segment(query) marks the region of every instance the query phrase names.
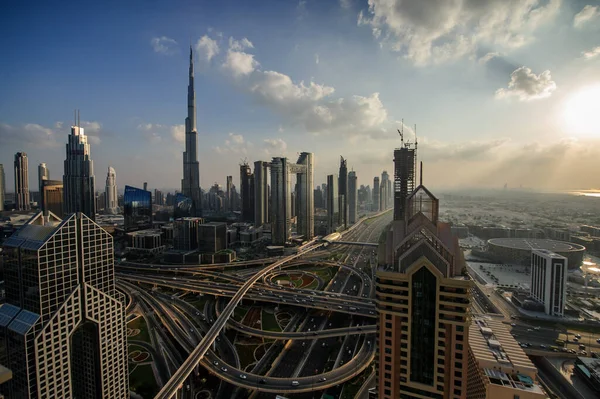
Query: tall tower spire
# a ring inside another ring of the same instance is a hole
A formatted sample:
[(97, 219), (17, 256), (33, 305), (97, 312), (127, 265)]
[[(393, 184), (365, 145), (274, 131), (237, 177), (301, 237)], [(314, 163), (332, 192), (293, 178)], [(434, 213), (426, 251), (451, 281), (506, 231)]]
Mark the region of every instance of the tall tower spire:
[(196, 125), (196, 109), (194, 83), (194, 74), (193, 51), (191, 44), (190, 46), (189, 76), (187, 105), (188, 109), (187, 116), (185, 120), (185, 151), (183, 154), (183, 167), (182, 194), (192, 200), (192, 216), (201, 216), (201, 193), (199, 183), (199, 169), (198, 154), (197, 150), (198, 146), (198, 139)]

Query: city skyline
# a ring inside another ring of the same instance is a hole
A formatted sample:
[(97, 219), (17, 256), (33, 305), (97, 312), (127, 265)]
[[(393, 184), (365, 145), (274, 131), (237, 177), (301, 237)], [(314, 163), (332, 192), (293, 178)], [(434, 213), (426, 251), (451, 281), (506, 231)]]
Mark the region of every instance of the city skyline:
[[(81, 124), (89, 135), (98, 167), (114, 166), (120, 173), (120, 183), (137, 186), (147, 180), (150, 187), (178, 188), (181, 171), (174, 159), (181, 159), (185, 127), (181, 124), (187, 44), (190, 40), (197, 53), (196, 89), (198, 114), (200, 178), (205, 188), (235, 173), (239, 159), (260, 160), (282, 155), (292, 159), (298, 150), (315, 153), (315, 182), (322, 182), (336, 170), (336, 156), (344, 155), (364, 185), (392, 164), (386, 149), (399, 144), (396, 129), (405, 117), (407, 138), (412, 139), (411, 125), (418, 123), (420, 155), (428, 164), (429, 185), (437, 190), (454, 186), (533, 187), (543, 189), (594, 188), (594, 178), (584, 171), (597, 167), (597, 91), (577, 95), (580, 89), (591, 88), (600, 78), (598, 43), (594, 41), (599, 10), (583, 1), (524, 2), (510, 15), (495, 1), (475, 11), (463, 6), (453, 14), (464, 19), (461, 29), (472, 36), (458, 35), (459, 22), (449, 19), (447, 30), (438, 28), (436, 12), (420, 20), (416, 9), (402, 3), (385, 19), (383, 2), (373, 1), (370, 10), (365, 1), (343, 1), (272, 4), (278, 19), (269, 21), (260, 8), (232, 2), (224, 6), (177, 6), (167, 9), (151, 8), (124, 21), (99, 10), (87, 14), (91, 21), (113, 17), (116, 30), (82, 28), (79, 37), (62, 40), (69, 29), (51, 32), (47, 42), (61, 42), (60, 52), (43, 51), (34, 40), (49, 22), (34, 15), (33, 30), (13, 39), (1, 38), (14, 62), (0, 66), (7, 94), (0, 102), (0, 161), (6, 165), (16, 151), (28, 152), (34, 165), (45, 161), (50, 170), (60, 173), (61, 150), (68, 127), (69, 110), (78, 106), (86, 116)], [(9, 29), (31, 15), (17, 5), (7, 11), (5, 25)], [(73, 16), (68, 5), (49, 10), (60, 19)], [(494, 14), (498, 17), (494, 32), (477, 23)], [(232, 6), (250, 17), (241, 19), (223, 11)], [(412, 39), (398, 28), (401, 22), (419, 34)], [(117, 50), (121, 56), (117, 64), (101, 54)], [(98, 43), (98, 35), (121, 39)], [(130, 166), (151, 158), (143, 169)], [(13, 187), (12, 174), (7, 175), (7, 187)], [(79, 53), (78, 60), (65, 56)], [(74, 90), (84, 83), (87, 90)], [(336, 145), (335, 157), (328, 155)]]

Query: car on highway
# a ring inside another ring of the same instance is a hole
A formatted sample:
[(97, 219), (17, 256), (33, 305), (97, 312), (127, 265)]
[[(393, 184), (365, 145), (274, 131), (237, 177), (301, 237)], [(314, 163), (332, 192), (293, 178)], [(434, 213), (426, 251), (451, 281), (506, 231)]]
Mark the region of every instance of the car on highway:
[(600, 338), (596, 339), (596, 342), (599, 343), (600, 343)]
[(575, 334), (575, 338), (580, 339), (583, 337), (579, 334)]
[(327, 380), (326, 377), (322, 377), (322, 379), (321, 377), (319, 381), (321, 382), (325, 382)]
[(262, 385), (266, 384), (266, 380), (264, 379), (260, 379), (259, 382), (259, 384), (264, 384)]
[(512, 328), (513, 327), (516, 327), (516, 323), (511, 323)]
[(213, 364), (216, 366), (220, 365), (219, 364), (219, 362), (217, 361), (213, 361)]
[(241, 374), (238, 376), (242, 379), (247, 379), (247, 376), (243, 374)]
[(541, 349), (545, 349), (548, 347), (546, 345), (542, 344), (540, 346)]
[(221, 369), (223, 372), (227, 372), (229, 370), (225, 367), (221, 367)]
[(301, 384), (297, 381), (292, 381), (291, 384), (293, 386), (297, 386)]
[(574, 342), (578, 342), (579, 340), (579, 338), (578, 337), (574, 337), (573, 340)]
[(534, 327), (535, 332), (536, 331), (539, 331), (541, 329), (539, 328), (541, 327), (538, 326)]

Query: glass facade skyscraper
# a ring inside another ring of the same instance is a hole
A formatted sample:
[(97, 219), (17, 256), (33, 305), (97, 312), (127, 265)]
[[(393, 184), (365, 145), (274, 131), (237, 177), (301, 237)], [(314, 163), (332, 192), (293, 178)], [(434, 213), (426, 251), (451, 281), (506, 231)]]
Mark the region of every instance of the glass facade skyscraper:
[(148, 191), (126, 185), (124, 193), (124, 223), (126, 231), (140, 230), (150, 228), (152, 227), (152, 195), (150, 191)]
[(1, 386), (2, 393), (12, 399), (49, 399), (100, 398), (129, 399), (127, 348), (124, 297), (115, 289), (113, 239), (107, 232), (82, 213), (72, 214), (62, 220), (51, 215), (46, 217), (40, 212), (4, 242), (6, 303), (0, 307), (0, 342), (4, 347), (3, 362), (13, 373), (12, 380)]

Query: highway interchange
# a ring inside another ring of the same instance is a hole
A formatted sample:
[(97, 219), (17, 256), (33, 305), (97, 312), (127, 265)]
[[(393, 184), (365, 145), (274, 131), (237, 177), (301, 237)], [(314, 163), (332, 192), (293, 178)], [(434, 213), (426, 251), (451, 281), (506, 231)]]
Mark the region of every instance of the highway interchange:
[[(340, 384), (361, 373), (371, 362), (374, 355), (375, 310), (371, 263), (375, 255), (373, 245), (328, 244), (315, 240), (303, 246), (296, 256), (265, 260), (204, 267), (123, 263), (117, 268), (120, 288), (140, 306), (150, 327), (152, 341), (163, 359), (165, 372), (161, 376), (163, 388), (156, 398), (171, 398), (178, 392), (181, 397), (194, 397), (194, 382), (187, 378), (199, 364), (228, 384), (222, 384), (213, 395), (217, 397), (234, 397), (247, 389), (256, 397), (260, 397), (259, 392), (296, 393), (319, 391), (340, 392)], [(289, 308), (295, 315), (283, 332), (266, 331), (243, 325), (231, 316), (242, 299), (256, 304)], [(224, 330), (234, 330), (237, 334), (275, 340), (263, 358), (250, 370), (242, 370), (235, 349)], [(278, 275), (326, 266), (337, 271), (325, 287), (322, 280), (316, 288), (306, 289), (281, 287), (274, 283)], [(387, 212), (379, 217), (354, 226), (343, 235), (343, 242), (376, 243), (383, 229), (391, 219), (391, 213)], [(199, 310), (175, 295), (160, 294), (164, 289), (210, 296), (216, 300), (206, 301), (205, 309)], [(338, 254), (338, 261), (325, 260), (334, 253)], [(338, 352), (330, 354), (330, 347)]]

